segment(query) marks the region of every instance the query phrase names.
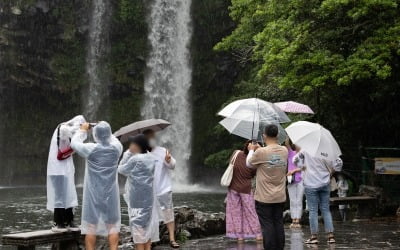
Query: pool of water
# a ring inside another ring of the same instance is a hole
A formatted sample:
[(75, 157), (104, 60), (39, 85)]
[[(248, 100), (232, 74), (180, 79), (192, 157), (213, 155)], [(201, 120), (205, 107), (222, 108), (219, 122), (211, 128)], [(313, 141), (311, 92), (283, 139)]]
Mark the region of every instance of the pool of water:
[[(53, 217), (52, 212), (46, 210), (46, 188), (43, 186), (28, 186), (30, 187), (6, 188), (0, 188), (0, 235), (3, 234), (43, 229), (47, 229), (51, 227)], [(173, 197), (175, 206), (181, 206), (185, 205), (206, 212), (219, 212), (224, 210), (225, 193), (201, 192), (191, 192), (189, 193), (175, 193)], [(128, 218), (126, 205), (121, 196), (121, 219), (123, 224), (128, 224)], [(78, 224), (81, 211), (80, 206), (76, 210), (76, 221)], [(79, 203), (81, 203), (82, 189), (78, 188)], [(6, 249), (4, 246), (2, 249)]]

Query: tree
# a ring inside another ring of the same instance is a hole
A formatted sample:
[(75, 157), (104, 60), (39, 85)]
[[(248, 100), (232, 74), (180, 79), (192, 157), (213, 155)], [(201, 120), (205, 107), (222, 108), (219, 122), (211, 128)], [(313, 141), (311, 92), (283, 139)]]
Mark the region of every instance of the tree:
[(400, 55), (400, 20), (398, 0), (282, 0), (257, 1), (243, 0), (233, 0), (230, 9), (230, 15), (238, 24), (237, 28), (228, 36), (214, 47), (218, 50), (232, 50), (259, 63), (259, 68), (254, 78), (262, 83), (268, 80), (276, 83), (283, 87), (291, 86), (306, 91), (310, 91), (328, 84), (347, 85), (351, 84), (355, 81), (388, 79), (392, 74), (394, 58)]
[(308, 104), (318, 113), (312, 118), (331, 130), (341, 145), (345, 158), (359, 161), (357, 149), (359, 144), (367, 146), (398, 146), (400, 121), (400, 80), (400, 23), (399, 0), (231, 0), (230, 15), (237, 25), (231, 34), (222, 39), (213, 49), (220, 51), (229, 51), (238, 58), (247, 74), (247, 78), (239, 79), (235, 86), (236, 91), (233, 97), (255, 95), (270, 101), (294, 99)]

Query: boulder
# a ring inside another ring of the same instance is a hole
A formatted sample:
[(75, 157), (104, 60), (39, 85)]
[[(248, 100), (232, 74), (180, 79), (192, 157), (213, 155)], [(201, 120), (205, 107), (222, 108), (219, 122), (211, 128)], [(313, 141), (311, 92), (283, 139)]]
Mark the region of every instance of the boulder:
[[(192, 239), (205, 237), (213, 235), (225, 234), (225, 214), (221, 212), (219, 213), (206, 213), (190, 208), (186, 206), (176, 207), (175, 210), (176, 235), (179, 240), (179, 238), (186, 239)], [(161, 242), (168, 242), (168, 234), (167, 229), (165, 225), (160, 225), (160, 236)]]
[[(179, 241), (183, 241), (191, 239), (201, 238), (216, 235), (220, 235), (225, 233), (225, 213), (205, 213), (186, 206), (175, 207), (176, 239)], [(119, 249), (133, 249), (134, 244), (132, 240), (129, 226), (125, 225), (121, 226), (120, 236)], [(169, 242), (167, 227), (163, 224), (160, 224), (160, 244)], [(97, 249), (107, 249), (107, 242), (106, 238), (99, 238), (98, 240)]]

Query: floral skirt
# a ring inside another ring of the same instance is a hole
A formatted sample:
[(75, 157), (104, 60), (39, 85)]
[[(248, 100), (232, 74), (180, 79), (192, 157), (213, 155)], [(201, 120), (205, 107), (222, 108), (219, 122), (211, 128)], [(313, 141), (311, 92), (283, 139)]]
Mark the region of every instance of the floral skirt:
[(226, 209), (226, 233), (227, 237), (232, 238), (257, 238), (262, 236), (259, 220), (257, 214), (255, 210), (255, 203), (254, 199), (253, 194), (249, 194), (239, 193), (235, 191), (230, 189), (227, 194)]

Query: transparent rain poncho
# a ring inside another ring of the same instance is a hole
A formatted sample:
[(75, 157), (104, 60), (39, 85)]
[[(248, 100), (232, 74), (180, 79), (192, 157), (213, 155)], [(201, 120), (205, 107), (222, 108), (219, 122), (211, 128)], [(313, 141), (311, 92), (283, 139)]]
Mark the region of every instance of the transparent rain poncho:
[(154, 173), (155, 165), (157, 161), (152, 154), (148, 153), (144, 154), (138, 154), (134, 155), (127, 150), (118, 168), (119, 173), (127, 177), (124, 197), (128, 206), (129, 222), (134, 243), (139, 244), (148, 242), (150, 240), (153, 242), (159, 241), (159, 221), (158, 214), (159, 208), (156, 196), (156, 191), (153, 184), (154, 180)]
[[(47, 209), (52, 211), (56, 208), (69, 208), (78, 206), (77, 194), (76, 191), (74, 178), (75, 170), (73, 159), (73, 156), (63, 160), (58, 160), (57, 156), (59, 148), (62, 150), (70, 147), (70, 140), (74, 133), (79, 130), (79, 125), (85, 122), (84, 116), (79, 115), (68, 121), (60, 124), (55, 130), (52, 137), (50, 145), (47, 168)], [(57, 138), (59, 135), (59, 146), (58, 148)]]
[(108, 236), (106, 235), (118, 233), (120, 229), (121, 220), (119, 191), (117, 175), (118, 165), (118, 161), (122, 152), (122, 145), (111, 133), (111, 128), (109, 124), (105, 122), (101, 122), (93, 128), (93, 136), (96, 143), (83, 143), (87, 137), (87, 132), (81, 130), (76, 133), (72, 140), (72, 148), (80, 155), (86, 159), (86, 164), (83, 193), (81, 227), (81, 233), (84, 234)]

